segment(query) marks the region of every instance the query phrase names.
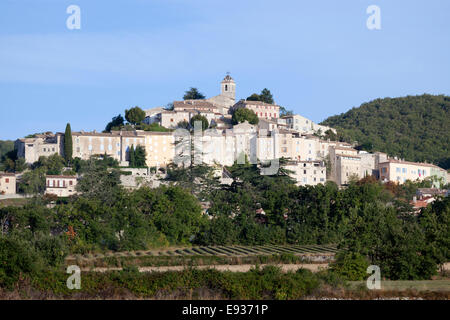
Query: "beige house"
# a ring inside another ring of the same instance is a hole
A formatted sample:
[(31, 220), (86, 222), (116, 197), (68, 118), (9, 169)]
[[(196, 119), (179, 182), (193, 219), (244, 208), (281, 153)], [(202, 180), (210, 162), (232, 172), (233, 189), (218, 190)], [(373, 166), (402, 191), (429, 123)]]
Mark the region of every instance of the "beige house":
[(302, 133), (309, 134), (318, 133), (320, 132), (322, 136), (328, 129), (336, 133), (336, 130), (330, 127), (319, 125), (313, 122), (313, 121), (302, 116), (293, 114), (294, 115), (288, 115), (282, 117), (286, 122), (288, 128), (295, 131)]
[(59, 197), (68, 197), (77, 193), (75, 189), (77, 184), (77, 180), (76, 176), (54, 175), (46, 175), (46, 189), (45, 194), (51, 194), (55, 195)]
[(64, 134), (60, 133), (55, 134), (48, 132), (44, 134), (37, 134), (31, 138), (27, 138), (19, 139), (15, 141), (15, 148), (17, 151), (17, 156), (20, 158), (24, 158), (26, 163), (31, 164), (38, 161), (40, 156), (45, 156), (47, 157), (56, 154), (63, 156), (63, 150)]
[(164, 132), (142, 131), (137, 131), (136, 133), (137, 137), (136, 141), (129, 140), (128, 143), (132, 143), (131, 142), (145, 146), (146, 156), (146, 163), (148, 167), (165, 167), (174, 160), (175, 154), (175, 138), (173, 132)]
[(339, 147), (331, 147), (329, 151), (330, 157), (331, 166), (331, 170), (330, 179), (340, 186), (348, 184), (352, 177), (357, 178), (361, 178), (361, 158), (358, 154), (358, 151), (352, 148), (344, 147)]
[(9, 195), (16, 194), (16, 177), (14, 173), (1, 173), (0, 171), (0, 195)]
[(235, 104), (230, 110), (234, 111), (240, 108), (246, 108), (251, 110), (255, 112), (259, 119), (273, 119), (271, 118), (279, 119), (279, 114), (280, 106), (273, 104), (269, 104), (259, 101), (241, 100)]
[(122, 139), (121, 135), (119, 131), (114, 131), (110, 133), (88, 132), (81, 131), (79, 132), (72, 132), (73, 158), (77, 157), (81, 159), (86, 160), (90, 158), (90, 156), (97, 155), (102, 155), (106, 154), (111, 157), (119, 161), (119, 162), (123, 160)]
[(379, 163), (379, 170), (380, 180), (384, 182), (390, 181), (399, 183), (403, 183), (407, 180), (413, 181), (420, 180), (433, 176), (438, 176), (434, 173), (439, 172), (445, 172), (445, 170), (436, 166), (432, 164), (426, 163), (411, 162), (407, 161), (392, 159), (390, 159), (385, 162)]
[(285, 169), (292, 171), (293, 172), (289, 175), (296, 180), (296, 184), (300, 186), (312, 185), (323, 184), (326, 182), (326, 168), (325, 164), (321, 161), (293, 161), (284, 166)]

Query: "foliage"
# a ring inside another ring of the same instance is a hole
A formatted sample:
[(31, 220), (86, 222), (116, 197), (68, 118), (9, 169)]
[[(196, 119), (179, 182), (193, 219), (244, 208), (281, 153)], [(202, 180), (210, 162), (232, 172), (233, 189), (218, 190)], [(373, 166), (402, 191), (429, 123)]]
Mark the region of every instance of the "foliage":
[(244, 121), (248, 121), (250, 124), (255, 125), (259, 123), (259, 119), (258, 117), (253, 110), (245, 108), (239, 108), (233, 112), (232, 119), (233, 125), (244, 122)]
[(70, 163), (70, 162), (72, 159), (73, 150), (72, 141), (72, 134), (71, 127), (69, 123), (67, 123), (64, 136), (64, 156), (66, 163)]
[(264, 88), (259, 95), (255, 93), (254, 93), (245, 100), (252, 101), (259, 101), (264, 102), (270, 104), (274, 104), (274, 100), (272, 95), (269, 89), (265, 88)]
[(201, 93), (200, 93), (198, 89), (193, 87), (192, 87), (187, 91), (186, 91), (183, 97), (183, 100), (201, 100), (207, 98)]
[(14, 150), (14, 141), (4, 140), (0, 140), (0, 162), (2, 162), (4, 161), (3, 157), (9, 152)]
[(135, 129), (140, 130), (158, 132), (170, 132), (171, 130), (162, 126), (157, 123), (148, 124), (142, 123), (135, 126)]
[(80, 171), (81, 177), (76, 186), (77, 191), (82, 192), (84, 197), (91, 199), (96, 199), (109, 206), (112, 206), (119, 198), (122, 192), (122, 188), (120, 185), (120, 174), (118, 170), (108, 168), (105, 164), (100, 161), (96, 161), (92, 157)]
[(196, 121), (201, 121), (202, 125), (202, 130), (206, 130), (209, 126), (209, 123), (206, 117), (199, 114), (195, 115), (190, 119), (190, 125), (193, 129)]
[(47, 157), (45, 156), (40, 156), (37, 162), (33, 164), (32, 168), (43, 168), (45, 171), (47, 175), (59, 175), (61, 174), (65, 164), (65, 159), (61, 157), (61, 156), (57, 154), (53, 154), (53, 155)]
[(19, 192), (27, 194), (43, 194), (45, 190), (45, 186), (46, 180), (45, 181), (46, 171), (46, 167), (40, 167), (30, 171), (24, 173), (19, 183), (18, 184), (18, 188)]
[(449, 150), (450, 132), (447, 127), (450, 122), (450, 97), (442, 95), (436, 96), (426, 94), (419, 96), (410, 96), (399, 98), (392, 98), (378, 99), (363, 104), (358, 108), (353, 108), (348, 112), (328, 118), (321, 124), (337, 128), (341, 140), (356, 141), (367, 151), (380, 151), (385, 152), (392, 156), (398, 156), (410, 161), (425, 161), (432, 162), (446, 169), (450, 169), (450, 155)]
[(118, 116), (112, 118), (112, 120), (107, 124), (105, 128), (105, 132), (110, 132), (113, 130), (120, 130), (124, 125), (124, 118), (123, 118), (120, 113)]
[(365, 280), (368, 276), (366, 272), (369, 262), (367, 258), (356, 252), (352, 252), (342, 251), (337, 255), (334, 263), (332, 263), (330, 267), (333, 272), (335, 272), (343, 278), (350, 281), (358, 281)]
[(128, 122), (134, 125), (139, 124), (145, 119), (145, 111), (142, 110), (142, 109), (137, 106), (130, 109), (125, 110), (125, 117)]

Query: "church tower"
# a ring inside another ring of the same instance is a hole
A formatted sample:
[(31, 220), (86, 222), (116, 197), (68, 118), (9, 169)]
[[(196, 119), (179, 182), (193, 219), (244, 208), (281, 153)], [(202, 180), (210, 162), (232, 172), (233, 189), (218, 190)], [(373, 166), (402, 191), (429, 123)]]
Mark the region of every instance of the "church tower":
[(226, 76), (222, 81), (221, 84), (221, 95), (224, 96), (228, 97), (234, 100), (235, 101), (236, 94), (235, 93), (236, 86), (235, 82), (228, 72)]

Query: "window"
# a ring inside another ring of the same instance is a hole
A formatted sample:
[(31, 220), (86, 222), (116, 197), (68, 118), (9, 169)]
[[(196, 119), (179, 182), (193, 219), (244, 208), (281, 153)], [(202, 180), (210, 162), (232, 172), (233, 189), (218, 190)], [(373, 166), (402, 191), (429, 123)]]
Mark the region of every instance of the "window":
[(386, 173), (387, 169), (388, 168), (383, 167), (382, 169), (382, 173)]
[(423, 170), (423, 174), (425, 177), (426, 174), (426, 170)]
[(401, 169), (400, 168), (396, 168), (396, 172), (399, 173), (401, 172)]
[(6, 178), (5, 181), (7, 183), (9, 183), (9, 178)]
[(402, 173), (406, 173), (407, 171), (407, 169), (406, 168), (402, 168)]
[(43, 148), (43, 152), (46, 152), (46, 148)]
[(229, 86), (225, 85), (225, 91), (228, 91), (228, 87)]
[(306, 174), (308, 172), (306, 170), (302, 170), (305, 171), (302, 173)]
[(73, 181), (69, 181), (69, 185), (72, 186), (73, 185)]

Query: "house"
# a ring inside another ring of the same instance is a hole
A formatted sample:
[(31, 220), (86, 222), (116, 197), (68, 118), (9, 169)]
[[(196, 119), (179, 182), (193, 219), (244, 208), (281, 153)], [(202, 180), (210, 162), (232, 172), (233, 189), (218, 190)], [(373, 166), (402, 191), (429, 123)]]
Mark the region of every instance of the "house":
[(55, 175), (46, 175), (46, 187), (45, 194), (51, 194), (55, 195), (59, 197), (68, 197), (76, 194), (77, 176)]
[(295, 180), (297, 185), (300, 186), (312, 185), (323, 184), (326, 182), (326, 167), (323, 161), (292, 161), (287, 163), (284, 167), (287, 170), (291, 171), (290, 176)]
[(311, 120), (299, 115), (291, 114), (293, 115), (287, 115), (282, 117), (286, 122), (288, 129), (290, 129), (302, 133), (307, 133), (311, 134), (315, 133), (319, 133), (323, 136), (326, 131), (330, 130), (336, 134), (336, 130), (330, 127), (325, 126), (316, 124)]
[[(438, 173), (442, 172), (442, 177), (445, 178), (445, 170), (433, 164), (425, 163), (413, 162), (395, 159), (388, 159), (387, 161), (379, 163), (379, 170), (380, 180), (384, 182), (390, 181), (395, 182), (400, 184), (405, 182), (407, 180), (413, 181), (420, 180), (424, 180), (425, 178), (436, 177)], [(440, 183), (437, 181), (433, 181), (433, 187), (439, 187)], [(444, 179), (444, 185), (446, 182)]]
[(16, 177), (14, 173), (1, 173), (0, 171), (0, 195), (9, 195), (16, 194)]
[(31, 164), (39, 160), (39, 157), (44, 156), (50, 156), (56, 154), (63, 156), (63, 152), (64, 134), (60, 133), (53, 134), (52, 132), (45, 132), (47, 133), (33, 135), (32, 137), (19, 139), (15, 141), (15, 148), (17, 151), (17, 156), (20, 158), (24, 158), (26, 163)]
[(238, 102), (231, 108), (231, 112), (233, 112), (240, 108), (244, 108), (249, 109), (255, 112), (259, 119), (278, 119), (279, 117), (280, 106), (274, 104), (270, 104), (260, 101), (252, 101), (243, 99)]

